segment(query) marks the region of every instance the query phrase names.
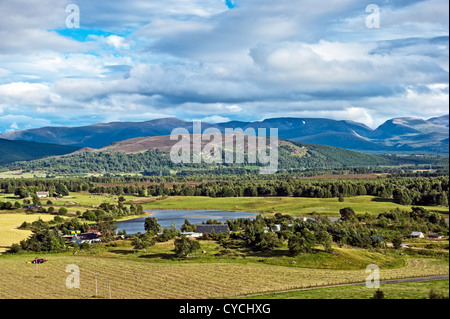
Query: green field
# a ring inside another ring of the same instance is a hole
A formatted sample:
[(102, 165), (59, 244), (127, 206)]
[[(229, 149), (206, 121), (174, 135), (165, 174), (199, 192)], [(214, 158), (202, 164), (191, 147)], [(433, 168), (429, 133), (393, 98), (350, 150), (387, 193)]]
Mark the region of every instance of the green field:
[[(266, 294), (258, 296), (244, 297), (246, 299), (330, 299), (368, 299), (372, 297), (374, 293), (375, 289), (369, 289), (363, 285), (364, 286), (348, 286), (328, 288), (323, 288), (272, 294)], [(439, 280), (435, 281), (416, 282), (406, 283), (400, 283), (384, 284), (380, 285), (380, 289), (385, 293), (385, 299), (425, 299), (429, 297), (430, 290), (433, 289), (438, 293), (443, 295), (448, 298), (449, 294), (449, 280)]]
[[(107, 283), (111, 281), (112, 298), (173, 298), (177, 299), (194, 298), (220, 298), (267, 292), (355, 282), (364, 282), (367, 276), (365, 269), (365, 262), (373, 263), (380, 259), (374, 252), (371, 257), (364, 250), (350, 249), (341, 251), (344, 257), (356, 262), (360, 258), (366, 259), (356, 267), (348, 269), (338, 269), (344, 266), (338, 263), (334, 265), (337, 269), (325, 269), (305, 268), (306, 264), (278, 265), (262, 262), (265, 257), (235, 258), (228, 256), (210, 256), (216, 251), (211, 242), (201, 242), (202, 250), (206, 250), (206, 255), (199, 251), (192, 258), (182, 259), (175, 258), (172, 251), (173, 245), (165, 243), (137, 253), (123, 242), (116, 247), (102, 245), (100, 250), (81, 252), (75, 255), (70, 252), (55, 254), (38, 254), (34, 253), (0, 256), (0, 278), (3, 278), (0, 298), (92, 298), (95, 293), (94, 272), (98, 273), (99, 296), (108, 298)], [(408, 258), (404, 266), (393, 268), (390, 264), (380, 265), (381, 280), (389, 279), (449, 274), (448, 261), (422, 258)], [(77, 265), (80, 269), (81, 289), (68, 289), (65, 284), (68, 274), (65, 269), (69, 265)], [(36, 276), (36, 266), (26, 263), (36, 256), (48, 258), (48, 262), (38, 266)], [(332, 255), (329, 260), (335, 259)]]
[(54, 216), (49, 214), (34, 214), (16, 213), (14, 214), (0, 214), (0, 252), (5, 251), (14, 243), (18, 243), (22, 240), (27, 238), (32, 232), (28, 230), (24, 230), (16, 229), (25, 221), (30, 223), (40, 218), (45, 221), (53, 220)]
[[(264, 213), (264, 214), (280, 212), (294, 216), (310, 216), (318, 213), (327, 216), (332, 216), (339, 217), (339, 210), (345, 207), (351, 207), (358, 214), (363, 214), (367, 213), (374, 215), (392, 210), (397, 208), (405, 210), (411, 210), (411, 206), (405, 206), (394, 203), (392, 199), (386, 199), (370, 196), (346, 197), (344, 202), (339, 202), (338, 198), (328, 198), (324, 199), (320, 198), (286, 197), (243, 197), (221, 198), (199, 197), (169, 197), (165, 199), (156, 200), (149, 203), (144, 204), (144, 208), (153, 210), (162, 209), (181, 209), (192, 210), (196, 209), (217, 210), (242, 211)], [(448, 215), (449, 211), (449, 207), (431, 206), (426, 207), (426, 209)]]

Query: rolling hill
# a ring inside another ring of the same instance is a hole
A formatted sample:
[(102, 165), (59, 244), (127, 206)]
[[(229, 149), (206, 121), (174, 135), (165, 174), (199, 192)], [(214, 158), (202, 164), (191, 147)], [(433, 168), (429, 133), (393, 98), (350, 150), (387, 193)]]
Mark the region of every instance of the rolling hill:
[(41, 143), (30, 142), (24, 141), (13, 141), (0, 138), (0, 165), (6, 164), (17, 161), (24, 161), (47, 157), (51, 156), (69, 154), (79, 149), (77, 147), (60, 145)]
[[(228, 128), (234, 129), (238, 128), (258, 130), (260, 128), (278, 128), (278, 133), (280, 138), (298, 142), (324, 145), (366, 152), (391, 153), (432, 153), (445, 154), (449, 152), (448, 140), (449, 136), (448, 115), (442, 117), (426, 120), (415, 118), (398, 118), (389, 120), (374, 130), (363, 124), (350, 121), (341, 121), (317, 118), (276, 118), (253, 122), (232, 121), (218, 124), (202, 123), (202, 130), (209, 128), (216, 128), (223, 132)], [(80, 147), (101, 148), (116, 142), (134, 138), (170, 135), (174, 128), (186, 128), (191, 134), (194, 123), (174, 118), (165, 118), (143, 122), (117, 122), (78, 127), (49, 127), (20, 131), (10, 132), (0, 135), (0, 138), (15, 140), (23, 140), (44, 143), (50, 143), (75, 146)]]
[[(169, 153), (173, 145), (179, 141), (170, 140), (170, 136), (166, 136), (134, 138), (114, 143), (108, 146), (98, 149), (86, 148), (77, 150), (73, 153), (63, 156), (58, 156), (24, 162), (18, 162), (3, 166), (3, 169), (14, 170), (45, 170), (49, 173), (60, 174), (103, 173), (135, 173), (156, 174), (163, 170), (167, 172), (178, 173), (185, 171), (235, 170), (255, 170), (264, 164), (247, 161), (242, 164), (208, 164), (204, 163), (198, 164), (190, 163), (176, 164), (171, 161)], [(295, 142), (279, 139), (279, 158), (278, 167), (283, 170), (302, 170), (373, 166), (382, 165), (393, 165), (397, 164), (395, 159), (327, 146)], [(250, 149), (246, 141), (244, 148), (246, 150)], [(210, 143), (209, 141), (203, 141), (203, 146)], [(230, 150), (223, 147), (223, 153)], [(215, 145), (220, 146), (221, 141)], [(189, 135), (194, 138), (199, 136)]]

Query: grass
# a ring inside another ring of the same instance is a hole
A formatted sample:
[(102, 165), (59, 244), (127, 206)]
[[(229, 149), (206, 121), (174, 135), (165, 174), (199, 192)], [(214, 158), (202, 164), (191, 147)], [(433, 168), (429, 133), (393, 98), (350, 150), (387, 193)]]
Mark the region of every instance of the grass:
[[(143, 205), (145, 209), (178, 209), (193, 210), (197, 209), (239, 211), (256, 212), (266, 214), (279, 212), (296, 216), (310, 216), (316, 213), (328, 216), (333, 216), (338, 217), (340, 209), (346, 207), (352, 207), (357, 214), (363, 214), (367, 213), (374, 215), (398, 208), (404, 210), (411, 210), (410, 206), (404, 206), (394, 203), (392, 199), (386, 199), (370, 196), (346, 197), (344, 202), (339, 202), (337, 198), (328, 198), (324, 199), (314, 198), (274, 197), (244, 197), (222, 198), (198, 197), (168, 197), (165, 199), (155, 200)], [(448, 214), (448, 207), (431, 206), (425, 208), (431, 211), (436, 211), (444, 214)]]
[(135, 251), (127, 241), (117, 242), (116, 247), (104, 248), (100, 251), (95, 252), (97, 256), (135, 260), (143, 260), (161, 263), (246, 263), (254, 263), (295, 268), (307, 268), (341, 270), (352, 270), (365, 269), (367, 265), (375, 263), (385, 269), (400, 268), (406, 266), (406, 258), (402, 255), (392, 253), (369, 251), (361, 249), (341, 248), (335, 247), (332, 254), (321, 251), (319, 246), (315, 254), (301, 254), (297, 256), (289, 256), (288, 247), (282, 247), (269, 252), (255, 252), (251, 251), (246, 248), (235, 248), (227, 250), (214, 241), (199, 241), (201, 244), (201, 250), (185, 260), (175, 257), (173, 250), (173, 240), (166, 243), (160, 243), (143, 251)]
[(45, 221), (53, 220), (54, 216), (53, 215), (45, 214), (34, 214), (17, 213), (13, 214), (0, 214), (0, 252), (5, 251), (14, 243), (18, 243), (22, 240), (27, 238), (32, 232), (28, 230), (24, 230), (16, 229), (25, 221), (30, 223), (40, 218)]
[[(38, 278), (36, 278), (36, 266), (25, 262), (34, 258), (35, 254), (8, 256), (0, 256), (0, 278), (2, 278), (2, 289), (0, 289), (0, 298), (90, 298), (95, 295), (94, 272), (98, 273), (99, 297), (108, 297), (107, 284), (111, 280), (112, 298), (144, 298), (148, 299), (167, 298), (183, 299), (188, 298), (221, 298), (256, 293), (332, 284), (336, 283), (363, 282), (367, 276), (365, 269), (351, 270), (337, 270), (279, 266), (253, 262), (235, 262), (213, 263), (189, 262), (156, 263), (144, 258), (114, 258), (110, 256), (88, 255), (65, 254), (39, 254), (39, 257), (49, 258), (47, 262), (38, 266)], [(409, 259), (405, 267), (393, 269), (381, 269), (381, 279), (389, 279), (401, 277), (413, 277), (443, 274), (448, 274), (448, 264), (427, 259)], [(67, 289), (65, 283), (67, 277), (66, 266), (76, 264), (80, 269), (81, 288), (77, 289)]]
[[(323, 288), (299, 291), (288, 292), (277, 294), (266, 294), (258, 296), (246, 297), (244, 299), (329, 299), (368, 299), (372, 297), (374, 293), (375, 289), (369, 289), (364, 286), (347, 286), (343, 287)], [(435, 281), (416, 282), (404, 283), (400, 283), (384, 284), (380, 285), (380, 289), (384, 292), (386, 299), (424, 299), (428, 298), (430, 290), (432, 289), (448, 298), (449, 294), (449, 280), (439, 280)]]

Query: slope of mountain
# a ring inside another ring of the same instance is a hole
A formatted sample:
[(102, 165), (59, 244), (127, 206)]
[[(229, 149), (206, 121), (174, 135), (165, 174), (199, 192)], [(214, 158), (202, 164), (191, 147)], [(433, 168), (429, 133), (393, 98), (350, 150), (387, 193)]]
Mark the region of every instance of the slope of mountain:
[[(179, 141), (170, 140), (170, 136), (160, 136), (156, 137), (149, 137), (135, 138), (115, 143), (109, 146), (99, 149), (81, 149), (69, 155), (30, 161), (13, 163), (4, 167), (11, 170), (45, 170), (49, 173), (59, 174), (102, 173), (158, 173), (162, 170), (176, 172), (182, 172), (186, 170), (201, 170), (205, 171), (219, 169), (231, 170), (236, 169), (256, 169), (246, 167), (265, 166), (260, 163), (247, 162), (242, 164), (228, 163), (223, 165), (207, 164), (174, 163), (170, 158), (169, 153), (173, 145)], [(288, 170), (299, 170), (322, 169), (352, 167), (361, 167), (397, 164), (394, 160), (381, 156), (369, 154), (327, 146), (299, 143), (279, 139), (279, 169)], [(214, 145), (223, 146), (223, 142), (216, 138)], [(246, 139), (244, 150), (252, 149)], [(211, 145), (211, 141), (202, 141), (203, 147), (207, 144)], [(224, 152), (229, 152), (230, 148), (223, 147)], [(190, 135), (190, 142), (193, 143), (194, 135)]]
[(444, 126), (449, 127), (449, 115), (444, 115), (444, 116), (432, 118), (427, 121), (427, 122), (431, 123), (435, 125), (440, 125)]
[[(276, 118), (253, 122), (232, 121), (218, 124), (202, 123), (202, 130), (209, 128), (216, 128), (225, 133), (225, 128), (234, 129), (238, 128), (247, 129), (254, 129), (257, 135), (259, 128), (277, 128), (279, 137), (293, 141), (325, 145), (367, 152), (417, 152), (448, 153), (449, 147), (445, 140), (449, 138), (448, 116), (426, 120), (415, 118), (398, 118), (389, 120), (374, 130), (360, 123), (316, 118)], [(81, 147), (101, 148), (113, 143), (133, 138), (170, 135), (174, 128), (184, 128), (193, 133), (193, 123), (173, 118), (167, 118), (143, 122), (118, 122), (78, 127), (50, 127), (5, 133), (0, 138), (60, 144)]]
[[(144, 122), (122, 122), (102, 123), (88, 126), (76, 127), (47, 127), (14, 132), (10, 132), (0, 135), (0, 138), (15, 140), (21, 140), (38, 142), (43, 143), (51, 143), (65, 145), (70, 145), (80, 147), (85, 147), (98, 148), (106, 146), (115, 142), (136, 137), (147, 136), (169, 135), (174, 128), (189, 126), (189, 123), (184, 121), (173, 118), (161, 119)], [(190, 124), (191, 129), (193, 124)]]
[(51, 156), (59, 155), (63, 155), (74, 152), (79, 148), (76, 147), (50, 144), (21, 141), (13, 141), (4, 139), (0, 139), (0, 165), (1, 165), (17, 161), (23, 161), (36, 159)]
[(386, 122), (370, 134), (371, 139), (383, 140), (385, 145), (394, 147), (401, 150), (425, 150), (438, 153), (448, 153), (449, 147), (445, 141), (449, 136), (449, 129), (442, 125), (436, 125), (429, 121), (415, 118), (396, 118)]

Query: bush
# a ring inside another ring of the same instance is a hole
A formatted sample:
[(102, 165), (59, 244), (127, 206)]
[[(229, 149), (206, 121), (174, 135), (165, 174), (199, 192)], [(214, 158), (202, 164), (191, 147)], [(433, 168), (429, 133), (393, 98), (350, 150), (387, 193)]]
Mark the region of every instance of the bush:
[(188, 238), (185, 236), (181, 236), (181, 237), (176, 239), (174, 242), (175, 248), (174, 250), (177, 257), (185, 257), (194, 252), (200, 249), (200, 245), (198, 241), (192, 240)]
[(385, 299), (385, 295), (383, 291), (379, 289), (377, 289), (374, 294), (371, 298), (372, 299)]
[(22, 250), (22, 248), (20, 244), (14, 243), (16, 244), (12, 244), (8, 252), (16, 254), (16, 253), (20, 253)]
[(398, 249), (397, 250), (402, 248), (402, 241), (401, 237), (397, 236), (392, 239), (392, 242), (394, 249)]
[(439, 292), (434, 288), (432, 288), (429, 293), (428, 299), (449, 299), (449, 297), (444, 295), (443, 293)]

